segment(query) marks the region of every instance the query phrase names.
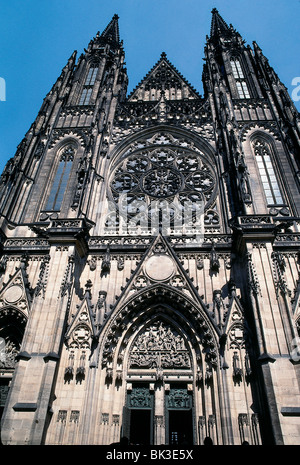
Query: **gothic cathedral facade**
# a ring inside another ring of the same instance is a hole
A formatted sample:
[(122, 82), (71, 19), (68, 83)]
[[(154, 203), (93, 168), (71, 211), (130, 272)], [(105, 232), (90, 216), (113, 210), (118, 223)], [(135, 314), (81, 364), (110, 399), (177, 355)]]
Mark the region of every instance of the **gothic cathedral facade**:
[(299, 115), (287, 91), (256, 42), (251, 48), (215, 8), (204, 51), (203, 81), (204, 95), (200, 95), (170, 62), (165, 52), (129, 96), (125, 57), (116, 14), (103, 32), (97, 34), (77, 60), (75, 51), (44, 100), (39, 113), (0, 177), (0, 250), (1, 440), (3, 445), (98, 445), (111, 444), (126, 436), (132, 444), (202, 444), (207, 436), (217, 445), (262, 444), (290, 445), (300, 443), (299, 351), (300, 305), (300, 204)]

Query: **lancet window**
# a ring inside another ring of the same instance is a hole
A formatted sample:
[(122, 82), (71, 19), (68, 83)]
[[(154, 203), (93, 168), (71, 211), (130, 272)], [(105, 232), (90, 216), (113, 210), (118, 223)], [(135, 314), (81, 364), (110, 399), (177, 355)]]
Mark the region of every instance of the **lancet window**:
[(239, 98), (244, 99), (249, 99), (250, 95), (249, 91), (241, 65), (241, 64), (238, 58), (231, 58), (230, 62), (233, 74), (233, 76), (235, 79)]
[(254, 151), (260, 175), (266, 198), (267, 204), (283, 204), (283, 201), (278, 182), (275, 172), (273, 164), (271, 155), (271, 151), (268, 143), (260, 139), (258, 139), (253, 142)]
[(92, 66), (91, 66), (88, 72), (80, 98), (79, 105), (87, 105), (89, 104), (93, 88), (96, 78), (98, 70), (98, 66), (94, 65)]
[(51, 191), (48, 200), (46, 207), (46, 210), (53, 211), (59, 211), (62, 203), (64, 194), (66, 189), (74, 158), (75, 150), (74, 146), (68, 145), (63, 150), (60, 156), (60, 160), (56, 174), (53, 182)]

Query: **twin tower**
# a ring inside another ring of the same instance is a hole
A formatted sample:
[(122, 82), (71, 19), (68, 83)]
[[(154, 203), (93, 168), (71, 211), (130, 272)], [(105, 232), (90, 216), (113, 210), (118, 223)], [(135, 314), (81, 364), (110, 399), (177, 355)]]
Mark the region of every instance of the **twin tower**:
[(118, 16), (114, 16), (104, 31), (97, 34), (77, 59), (75, 51), (44, 100), (36, 118), (0, 177), (0, 364), (1, 440), (4, 445), (92, 445), (112, 444), (124, 436), (133, 444), (202, 444), (207, 436), (217, 445), (299, 444), (300, 432), (299, 358), (300, 304), (300, 214), (299, 115), (287, 91), (257, 43), (248, 46), (238, 32), (214, 8), (204, 51), (203, 81), (204, 97), (199, 94), (171, 63), (165, 53), (128, 96), (124, 49), (119, 36)]

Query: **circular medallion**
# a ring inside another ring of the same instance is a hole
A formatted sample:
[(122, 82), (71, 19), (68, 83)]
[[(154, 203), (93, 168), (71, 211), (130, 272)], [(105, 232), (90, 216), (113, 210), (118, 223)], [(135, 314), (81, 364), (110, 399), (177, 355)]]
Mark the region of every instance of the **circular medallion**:
[(176, 194), (180, 189), (182, 184), (182, 180), (179, 174), (172, 170), (168, 168), (157, 168), (149, 171), (142, 179), (142, 185), (143, 189), (148, 195), (158, 197), (168, 197)]
[(174, 262), (169, 256), (165, 255), (161, 255), (157, 254), (159, 255), (154, 255), (150, 257), (147, 261), (145, 265), (145, 271), (149, 278), (158, 281), (164, 281), (170, 278), (174, 274), (175, 270)]
[(124, 193), (132, 191), (138, 184), (138, 183), (135, 177), (130, 174), (126, 173), (122, 173), (118, 175), (117, 175), (113, 181), (112, 185), (113, 189), (117, 192), (122, 192)]
[(192, 176), (191, 175), (187, 181), (187, 185), (191, 188), (192, 188), (197, 192), (205, 192), (209, 190), (214, 186), (214, 182), (213, 178), (211, 174), (207, 169), (204, 169), (200, 171), (196, 171)]
[(90, 335), (90, 331), (88, 327), (83, 324), (80, 324), (74, 331), (74, 339), (81, 343), (87, 340), (89, 340), (88, 339)]
[(23, 292), (23, 290), (20, 286), (16, 285), (14, 285), (10, 287), (5, 291), (4, 298), (8, 303), (14, 303), (18, 301), (22, 296)]

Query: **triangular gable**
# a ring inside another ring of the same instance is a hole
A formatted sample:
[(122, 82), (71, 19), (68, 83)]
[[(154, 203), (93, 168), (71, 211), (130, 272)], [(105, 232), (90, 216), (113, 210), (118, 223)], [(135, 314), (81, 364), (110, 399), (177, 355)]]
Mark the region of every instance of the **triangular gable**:
[(184, 269), (180, 261), (170, 245), (160, 233), (154, 240), (143, 257), (127, 283), (125, 287), (121, 288), (122, 292), (118, 298), (113, 308), (122, 306), (126, 300), (145, 288), (146, 289), (153, 285), (166, 285), (178, 290), (194, 302), (198, 302), (212, 323), (213, 323), (206, 306), (199, 295), (197, 289), (193, 284), (192, 280)]
[[(245, 328), (246, 322), (244, 316), (244, 311), (240, 302), (234, 291), (231, 296), (227, 309), (226, 315), (224, 323), (224, 332), (227, 336), (228, 347), (233, 349), (240, 348), (244, 347), (246, 338), (249, 337), (249, 327)], [(247, 335), (245, 332), (246, 329)]]
[(87, 342), (90, 346), (91, 339), (96, 336), (96, 329), (94, 323), (93, 312), (92, 307), (90, 301), (90, 296), (88, 292), (87, 292), (81, 304), (79, 305), (76, 313), (66, 332), (65, 338), (68, 342), (68, 346), (73, 342), (79, 347)]
[[(131, 102), (142, 100), (144, 101), (149, 100), (159, 100), (163, 93), (166, 100), (197, 99), (202, 98), (198, 93), (191, 85), (178, 71), (167, 58), (165, 53), (162, 53), (161, 58), (132, 92), (128, 97), (128, 101)], [(153, 97), (154, 89), (155, 91), (155, 96)]]
[(11, 307), (18, 310), (27, 318), (28, 318), (30, 311), (31, 301), (32, 299), (29, 290), (29, 286), (26, 273), (22, 265), (21, 267), (17, 269), (15, 273), (11, 275), (9, 281), (5, 284), (0, 292), (0, 308)]
[[(218, 338), (221, 334), (219, 330), (208, 311), (207, 307), (203, 302), (187, 273), (183, 268), (177, 256), (167, 241), (162, 235), (158, 235), (154, 240), (124, 288), (120, 296), (116, 298), (116, 303), (111, 309), (111, 314), (102, 328), (104, 332), (103, 341), (104, 352), (103, 350), (102, 367), (106, 366), (111, 377), (114, 357), (120, 361), (124, 359), (124, 345), (120, 345), (120, 351), (118, 355), (115, 349), (121, 337), (126, 339), (126, 334), (136, 330), (137, 321), (145, 321), (145, 317), (154, 321), (164, 321), (164, 303), (166, 303), (166, 312), (174, 315), (175, 320), (184, 326), (187, 322), (186, 318), (190, 320), (188, 326), (193, 335), (193, 340), (196, 345), (195, 330), (201, 339), (201, 349), (205, 355), (205, 361), (211, 366), (215, 366), (217, 362), (217, 350)], [(116, 330), (121, 326), (125, 327), (127, 331), (121, 334)], [(199, 353), (199, 360), (203, 358)]]

